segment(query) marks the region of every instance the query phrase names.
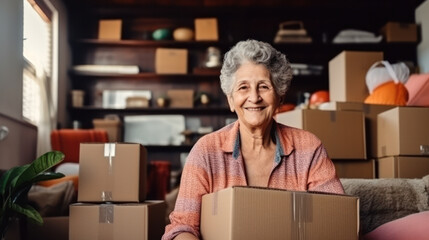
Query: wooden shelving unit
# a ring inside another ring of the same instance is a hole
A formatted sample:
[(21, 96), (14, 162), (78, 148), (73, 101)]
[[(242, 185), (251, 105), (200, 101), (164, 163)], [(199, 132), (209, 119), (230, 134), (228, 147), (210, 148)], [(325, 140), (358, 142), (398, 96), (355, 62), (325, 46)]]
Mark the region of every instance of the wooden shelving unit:
[[(237, 41), (252, 38), (272, 43), (274, 47), (285, 53), (292, 63), (303, 63), (324, 66), (321, 75), (295, 76), (285, 101), (296, 104), (303, 91), (312, 92), (322, 89), (329, 90), (329, 61), (343, 50), (358, 51), (383, 51), (386, 60), (393, 62), (400, 61), (416, 62), (416, 43), (332, 44), (332, 40), (340, 30), (352, 28), (376, 32), (388, 21), (414, 22), (414, 10), (423, 0), (411, 0), (406, 2), (398, 0), (387, 1), (381, 0), (346, 1), (332, 0), (320, 2), (315, 0), (309, 1), (225, 1), (204, 0), (190, 1), (166, 1), (66, 0), (70, 17), (70, 44), (72, 48), (72, 65), (89, 64), (119, 64), (138, 65), (141, 71), (137, 74), (88, 74), (78, 73), (71, 70), (69, 76), (71, 89), (82, 89), (86, 92), (85, 107), (68, 109), (69, 119), (82, 121), (84, 127), (92, 127), (91, 122), (93, 118), (99, 118), (109, 114), (115, 114), (121, 117), (129, 115), (150, 114), (182, 114), (187, 117), (200, 118), (203, 124), (211, 125), (215, 129), (222, 127), (227, 118), (235, 117), (234, 113), (229, 112), (225, 97), (219, 88), (219, 73), (194, 74), (193, 69), (200, 66), (205, 56), (206, 49), (211, 46), (217, 47), (224, 53), (232, 47)], [(143, 89), (152, 91), (154, 100), (168, 89), (192, 89), (196, 92), (209, 92), (212, 100), (206, 108), (197, 103), (193, 109), (157, 108), (152, 99), (150, 107), (143, 109), (106, 109), (101, 107), (101, 92), (106, 89)], [(198, 41), (180, 42), (172, 40), (157, 41), (149, 39), (152, 31), (158, 28), (193, 27), (194, 18), (217, 17), (219, 24), (219, 41)], [(189, 52), (188, 74), (180, 75), (164, 75), (156, 74), (154, 64), (155, 48), (186, 48)], [(280, 22), (301, 19), (313, 40), (312, 44), (274, 44), (273, 40)], [(123, 19), (123, 40), (97, 40), (98, 19)], [(164, 158), (173, 162), (173, 167), (179, 166), (179, 153), (189, 151), (190, 147), (160, 146), (150, 148), (152, 159)]]

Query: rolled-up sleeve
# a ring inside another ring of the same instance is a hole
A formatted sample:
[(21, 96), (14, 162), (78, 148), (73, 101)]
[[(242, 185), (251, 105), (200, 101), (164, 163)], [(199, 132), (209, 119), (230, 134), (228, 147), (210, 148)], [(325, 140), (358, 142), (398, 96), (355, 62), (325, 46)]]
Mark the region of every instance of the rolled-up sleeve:
[(209, 177), (207, 166), (204, 162), (204, 156), (202, 155), (198, 145), (196, 145), (188, 156), (186, 163), (183, 170), (179, 192), (174, 210), (169, 216), (171, 224), (167, 225), (162, 240), (169, 240), (175, 238), (179, 233), (188, 232), (200, 238), (200, 216), (202, 196), (208, 193), (210, 188)]
[(334, 165), (332, 161), (328, 156), (326, 149), (325, 149), (321, 143), (316, 149), (314, 153), (313, 159), (309, 170), (308, 189), (310, 191), (331, 193), (344, 194), (344, 190), (342, 185), (336, 174), (336, 170)]

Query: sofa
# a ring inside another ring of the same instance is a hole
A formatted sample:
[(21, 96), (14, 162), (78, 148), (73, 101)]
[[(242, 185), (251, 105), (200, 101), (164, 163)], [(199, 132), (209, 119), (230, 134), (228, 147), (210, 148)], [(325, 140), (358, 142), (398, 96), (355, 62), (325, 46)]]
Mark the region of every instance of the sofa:
[[(360, 203), (360, 231), (362, 240), (401, 239), (429, 239), (429, 175), (422, 178), (410, 179), (340, 179), (344, 187), (346, 194), (351, 195), (358, 196)], [(65, 206), (59, 199), (64, 199), (62, 193), (66, 193), (71, 190), (73, 184), (70, 182), (61, 185), (53, 186), (49, 191), (52, 196), (54, 191), (56, 198), (50, 196), (45, 199), (54, 199), (58, 207)], [(167, 206), (167, 211), (166, 220), (168, 224), (168, 215), (173, 210), (178, 191), (178, 186), (168, 193), (165, 199)], [(42, 191), (35, 189), (30, 190), (30, 195), (35, 194), (39, 196), (48, 194), (48, 190)], [(409, 234), (425, 234), (423, 238), (413, 237)], [(32, 232), (41, 231), (40, 229), (33, 229)], [(395, 238), (385, 234), (394, 234)], [(400, 237), (406, 234), (406, 238)]]
[[(377, 237), (384, 234), (379, 232), (376, 238), (370, 234), (379, 227), (384, 227), (390, 230), (388, 224), (392, 223), (396, 230), (404, 232), (404, 230), (397, 227), (398, 223), (404, 226), (418, 218), (428, 220), (422, 223), (427, 225), (426, 230), (418, 226), (420, 230), (427, 231), (427, 238), (421, 239), (429, 239), (429, 175), (422, 178), (410, 179), (399, 178), (383, 179), (348, 179), (344, 178), (340, 179), (343, 185), (346, 194), (359, 197), (360, 207), (360, 234), (364, 240), (386, 239), (393, 240), (393, 238)], [(167, 212), (166, 221), (169, 222), (168, 215), (174, 208), (175, 201), (178, 193), (178, 188), (174, 188), (166, 197), (167, 207)], [(420, 213), (426, 214), (424, 215), (413, 216)], [(409, 230), (418, 231), (408, 227)], [(364, 237), (369, 235), (369, 239)], [(409, 240), (415, 238), (405, 238)]]
[[(360, 234), (364, 235), (383, 225), (408, 216), (418, 213), (429, 211), (429, 175), (422, 178), (410, 179), (397, 178), (387, 179), (340, 179), (343, 185), (346, 194), (358, 196), (360, 203)], [(429, 230), (429, 218), (426, 223)]]

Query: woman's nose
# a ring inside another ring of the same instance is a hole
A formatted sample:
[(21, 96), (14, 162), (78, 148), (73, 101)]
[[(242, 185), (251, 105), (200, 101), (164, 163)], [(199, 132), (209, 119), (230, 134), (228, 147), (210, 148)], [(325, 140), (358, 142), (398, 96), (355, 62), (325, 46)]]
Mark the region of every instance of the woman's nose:
[(260, 95), (258, 90), (256, 89), (252, 89), (249, 94), (248, 100), (252, 102), (258, 102), (262, 99)]

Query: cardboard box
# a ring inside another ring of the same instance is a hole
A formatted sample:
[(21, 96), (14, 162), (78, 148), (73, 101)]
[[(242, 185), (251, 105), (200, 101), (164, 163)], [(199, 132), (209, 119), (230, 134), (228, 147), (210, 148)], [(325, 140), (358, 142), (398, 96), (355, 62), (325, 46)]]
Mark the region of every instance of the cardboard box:
[(44, 217), (42, 227), (30, 221), (27, 224), (27, 240), (38, 240), (42, 239), (45, 240), (49, 240), (68, 239), (69, 233), (69, 216), (60, 216), (56, 217)]
[(169, 107), (174, 108), (193, 108), (194, 106), (194, 90), (190, 89), (175, 89), (173, 90), (169, 90), (167, 91), (167, 95), (169, 99)]
[(95, 129), (101, 129), (106, 130), (108, 134), (109, 142), (118, 142), (122, 141), (122, 125), (120, 119), (93, 119), (94, 130)]
[(377, 156), (377, 117), (379, 113), (386, 111), (395, 107), (394, 105), (387, 105), (369, 104), (354, 102), (330, 102), (323, 104), (323, 110), (353, 111), (360, 111), (364, 113), (365, 119), (366, 146), (367, 154), (367, 159), (376, 158)]
[(422, 157), (400, 156), (391, 156), (377, 159), (378, 169), (378, 178), (421, 178), (429, 174), (429, 157)]
[(383, 59), (383, 52), (348, 51), (344, 51), (329, 61), (329, 85), (330, 101), (355, 102), (363, 102), (370, 95), (367, 87), (365, 78), (368, 70), (374, 63)]
[(217, 18), (198, 18), (194, 20), (195, 28), (195, 40), (198, 41), (217, 41), (219, 40), (218, 31), (218, 23)]
[(375, 172), (375, 161), (374, 159), (366, 160), (368, 159), (349, 161), (351, 160), (344, 160), (332, 159), (333, 163), (334, 163), (337, 175), (340, 178), (354, 178), (373, 179), (376, 177)]
[(390, 22), (387, 22), (385, 26), (382, 27), (381, 32), (385, 38), (386, 42), (418, 42), (417, 24), (413, 23)]
[(69, 240), (88, 240), (92, 239), (115, 240), (145, 240), (160, 239), (164, 232), (165, 224), (165, 214), (166, 204), (162, 201), (152, 201), (138, 204), (88, 204), (78, 203), (70, 205), (70, 222), (69, 227), (70, 231), (69, 236)]
[(320, 139), (327, 150), (328, 154), (331, 159), (366, 159), (365, 127), (364, 114), (358, 111), (326, 111), (318, 110), (296, 109), (291, 111), (280, 113), (276, 115), (276, 120), (280, 123), (312, 132), (314, 134)]
[(208, 195), (204, 195), (202, 199), (201, 228), (202, 239), (207, 240), (233, 240), (244, 239), (249, 240), (272, 239), (310, 239), (314, 240), (331, 239), (358, 239), (359, 229), (359, 201), (357, 197), (342, 195), (321, 194), (247, 187), (231, 187)]
[(99, 23), (98, 39), (105, 40), (120, 40), (122, 35), (122, 20), (118, 19), (114, 19), (112, 20), (100, 20)]
[(157, 47), (155, 55), (155, 69), (156, 73), (163, 74), (186, 74), (188, 71), (188, 49), (159, 48)]
[(126, 100), (126, 107), (129, 108), (148, 108), (149, 106), (149, 99), (145, 97), (135, 96), (131, 97), (127, 97)]
[(147, 189), (146, 182), (147, 170), (147, 151), (141, 144), (131, 143), (80, 143), (79, 178), (78, 202), (141, 202), (145, 200)]
[(377, 157), (392, 156), (420, 156), (424, 155), (429, 156), (429, 108), (421, 107), (397, 107), (378, 114), (377, 121), (377, 146)]

